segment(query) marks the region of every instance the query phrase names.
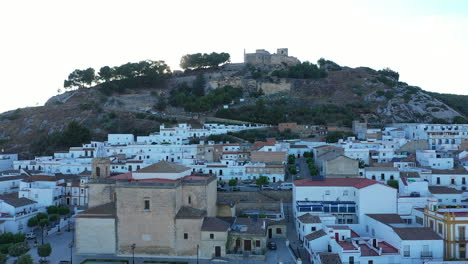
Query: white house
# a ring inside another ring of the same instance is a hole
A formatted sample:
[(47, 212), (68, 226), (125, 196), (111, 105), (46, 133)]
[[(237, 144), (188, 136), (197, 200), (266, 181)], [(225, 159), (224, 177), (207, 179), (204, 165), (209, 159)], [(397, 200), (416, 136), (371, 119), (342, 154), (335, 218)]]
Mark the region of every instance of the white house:
[(398, 168), (392, 167), (366, 167), (364, 177), (370, 179), (375, 180), (383, 183), (387, 183), (388, 180), (399, 180), (400, 176), (400, 172), (399, 172)]
[(400, 258), (398, 263), (409, 264), (418, 263), (422, 264), (428, 260), (443, 260), (444, 254), (444, 243), (442, 238), (435, 232), (432, 229), (415, 225), (407, 224), (398, 214), (369, 214), (364, 217), (363, 223), (365, 226), (365, 230), (364, 234), (367, 236), (380, 238), (386, 241), (398, 250)]
[(459, 190), (466, 190), (467, 188), (468, 172), (462, 167), (457, 169), (451, 170), (437, 170), (433, 169), (427, 172), (421, 172), (420, 174), (421, 178), (428, 181), (429, 185), (442, 186), (446, 186), (455, 188)]
[(357, 224), (363, 216), (368, 213), (396, 213), (397, 209), (397, 190), (389, 186), (379, 182), (365, 178), (330, 178), (323, 180), (317, 180), (307, 179), (295, 181), (293, 187), (293, 207), (294, 216), (297, 217), (307, 213), (316, 214), (331, 214), (337, 217), (337, 224)]
[(4, 228), (4, 232), (20, 233), (26, 233), (30, 231), (30, 229), (27, 225), (28, 219), (34, 216), (38, 213), (37, 203), (35, 201), (22, 197), (18, 198), (18, 192), (0, 195), (0, 221), (4, 221), (3, 226)]
[(45, 207), (53, 205), (57, 206), (61, 204), (62, 186), (58, 186), (58, 182), (55, 176), (38, 175), (34, 175), (23, 180), (20, 184), (19, 197), (23, 197), (36, 202), (39, 207)]
[(18, 160), (18, 154), (12, 154), (0, 153), (0, 171), (11, 170), (13, 169), (13, 162), (17, 160)]
[(434, 169), (453, 169), (454, 167), (454, 159), (452, 158), (444, 158), (439, 155), (435, 150), (417, 150), (416, 153), (416, 158), (420, 165), (422, 166), (426, 166), (430, 167)]

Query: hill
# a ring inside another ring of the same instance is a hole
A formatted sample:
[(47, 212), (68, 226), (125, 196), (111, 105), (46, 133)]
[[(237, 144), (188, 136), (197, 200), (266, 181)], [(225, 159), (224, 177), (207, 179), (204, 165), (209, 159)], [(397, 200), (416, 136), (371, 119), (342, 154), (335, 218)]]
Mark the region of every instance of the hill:
[[(158, 74), (146, 75), (144, 70), (139, 74), (124, 75), (99, 81), (95, 80), (79, 82), (69, 77), (68, 88), (79, 87), (50, 98), (44, 106), (18, 109), (0, 114), (0, 147), (9, 152), (20, 152), (23, 158), (46, 154), (65, 149), (79, 141), (79, 135), (70, 135), (66, 128), (72, 123), (90, 131), (90, 139), (103, 140), (108, 133), (132, 133), (138, 135), (145, 135), (159, 130), (159, 124), (193, 121), (236, 122), (240, 121), (271, 124), (292, 121), (304, 124), (323, 124), (349, 126), (354, 119), (365, 119), (376, 126), (391, 122), (466, 122), (468, 96), (429, 93), (416, 86), (412, 86), (400, 81), (398, 73), (388, 69), (378, 71), (366, 67), (352, 68), (340, 66), (330, 61), (321, 60), (317, 65), (307, 62), (292, 66), (284, 64), (273, 67), (257, 67), (241, 64), (226, 64), (219, 67), (213, 66), (171, 73), (169, 69), (158, 69)], [(145, 62), (152, 67), (156, 64)], [(158, 68), (163, 63), (157, 62)]]

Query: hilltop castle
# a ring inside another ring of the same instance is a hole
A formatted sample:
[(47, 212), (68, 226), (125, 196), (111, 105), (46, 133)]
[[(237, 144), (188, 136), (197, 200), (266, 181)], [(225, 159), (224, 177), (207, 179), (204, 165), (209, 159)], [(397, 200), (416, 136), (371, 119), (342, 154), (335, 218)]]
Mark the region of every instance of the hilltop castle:
[(288, 48), (278, 48), (276, 54), (272, 54), (267, 51), (263, 49), (258, 49), (253, 53), (244, 53), (244, 63), (249, 64), (260, 67), (264, 67), (273, 66), (284, 64), (291, 66), (300, 63), (300, 62), (296, 57), (288, 56)]

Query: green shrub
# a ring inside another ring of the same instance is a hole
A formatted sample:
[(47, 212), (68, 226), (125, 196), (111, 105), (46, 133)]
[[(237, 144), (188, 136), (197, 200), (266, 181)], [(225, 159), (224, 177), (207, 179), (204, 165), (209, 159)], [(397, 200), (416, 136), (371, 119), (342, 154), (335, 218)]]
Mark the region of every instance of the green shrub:
[(1, 244), (0, 247), (0, 253), (4, 254), (8, 254), (9, 250), (9, 249), (13, 244), (11, 243), (7, 243), (9, 244)]

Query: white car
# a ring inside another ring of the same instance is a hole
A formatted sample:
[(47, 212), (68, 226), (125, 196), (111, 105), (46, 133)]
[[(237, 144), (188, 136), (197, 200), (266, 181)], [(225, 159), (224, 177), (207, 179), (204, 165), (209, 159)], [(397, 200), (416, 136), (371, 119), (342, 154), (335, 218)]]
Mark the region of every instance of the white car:
[(36, 238), (36, 234), (34, 232), (30, 232), (26, 234), (26, 239), (32, 239)]
[(293, 184), (291, 183), (282, 183), (278, 186), (278, 190), (292, 190), (293, 188)]

